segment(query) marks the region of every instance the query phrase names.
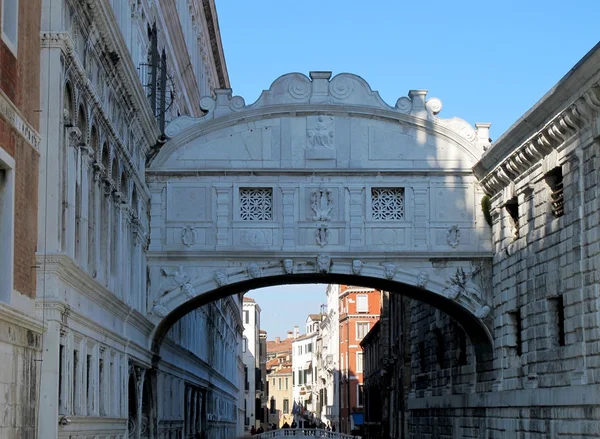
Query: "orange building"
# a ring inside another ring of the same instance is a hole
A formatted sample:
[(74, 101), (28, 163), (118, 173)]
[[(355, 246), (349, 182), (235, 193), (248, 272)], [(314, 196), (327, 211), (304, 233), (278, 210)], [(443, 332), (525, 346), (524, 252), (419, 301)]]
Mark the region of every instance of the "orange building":
[(339, 297), (339, 335), (340, 345), (339, 349), (340, 355), (339, 361), (340, 369), (340, 429), (342, 433), (360, 432), (362, 427), (364, 398), (363, 387), (363, 353), (360, 343), (373, 326), (379, 321), (381, 306), (381, 291), (367, 288), (341, 285)]

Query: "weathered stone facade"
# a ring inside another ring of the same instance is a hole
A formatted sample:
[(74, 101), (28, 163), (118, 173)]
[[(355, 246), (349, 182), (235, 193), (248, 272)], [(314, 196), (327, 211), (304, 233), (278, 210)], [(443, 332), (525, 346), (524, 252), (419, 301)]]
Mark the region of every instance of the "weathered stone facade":
[[(492, 229), (494, 254), (489, 285), (492, 299), (490, 332), (493, 336), (494, 352), (486, 362), (474, 357), (471, 344), (458, 322), (428, 305), (411, 300), (410, 335), (405, 338), (411, 345), (410, 381), (407, 408), (390, 421), (391, 425), (399, 423), (401, 413), (408, 419), (405, 429), (390, 437), (439, 438), (499, 438), (598, 437), (600, 430), (598, 359), (600, 294), (598, 288), (599, 240), (597, 232), (599, 224), (597, 178), (600, 126), (600, 68), (600, 46), (597, 46), (517, 123), (485, 152), (473, 170), (490, 199), (481, 202)], [(385, 332), (372, 338), (385, 341)], [(396, 363), (392, 369), (399, 369), (403, 363)]]
[[(39, 439), (81, 437), (120, 438), (128, 435), (132, 438), (190, 437), (201, 433), (212, 439), (225, 439), (236, 434), (238, 388), (240, 375), (237, 364), (241, 336), (240, 299), (233, 296), (197, 309), (182, 317), (169, 331), (158, 357), (150, 348), (154, 325), (147, 319), (147, 290), (150, 286), (145, 253), (149, 243), (149, 194), (145, 179), (146, 159), (160, 143), (164, 122), (180, 114), (199, 116), (198, 96), (229, 85), (212, 1), (164, 1), (129, 0), (43, 1), (41, 70), (42, 74), (41, 130), (44, 134), (40, 169), (38, 239), (37, 268), (37, 307), (46, 324), (41, 365)], [(153, 282), (164, 289), (185, 284), (185, 276), (175, 267), (165, 267)]]

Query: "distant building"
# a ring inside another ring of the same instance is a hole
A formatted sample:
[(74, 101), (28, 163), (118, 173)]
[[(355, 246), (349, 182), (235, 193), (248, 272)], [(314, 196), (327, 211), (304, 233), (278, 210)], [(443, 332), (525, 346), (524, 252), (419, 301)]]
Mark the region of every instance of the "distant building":
[(243, 358), (246, 380), (244, 389), (245, 395), (245, 423), (244, 421), (245, 430), (250, 430), (253, 425), (258, 428), (263, 421), (262, 404), (262, 400), (263, 386), (262, 381), (261, 366), (260, 314), (261, 310), (259, 305), (251, 297), (244, 297), (243, 302), (243, 322), (244, 328), (242, 344)]
[(293, 385), (292, 362), (292, 347), (294, 335), (298, 331), (288, 331), (287, 338), (283, 339), (276, 337), (275, 340), (267, 341), (267, 361), (266, 365), (267, 379), (267, 391), (268, 423), (277, 425), (279, 427), (283, 426), (286, 422), (290, 425), (293, 420), (292, 410), (293, 406)]
[(306, 422), (318, 419), (317, 408), (317, 380), (316, 341), (318, 334), (320, 322), (325, 317), (324, 314), (311, 314), (307, 317), (306, 324), (306, 333), (298, 337), (293, 341), (292, 354), (292, 363), (294, 378), (293, 396), (294, 400), (303, 409), (296, 416), (296, 420), (299, 425), (303, 425)]
[(364, 398), (363, 385), (363, 353), (360, 342), (379, 319), (381, 306), (381, 291), (366, 288), (342, 285), (340, 287), (339, 302), (340, 374), (340, 432), (349, 433), (362, 430)]
[(318, 398), (317, 413), (323, 423), (338, 428), (339, 424), (339, 380), (340, 376), (339, 369), (339, 311), (338, 306), (340, 285), (328, 285), (326, 292), (327, 300), (326, 311), (326, 315), (320, 323), (319, 332), (317, 339), (317, 388)]

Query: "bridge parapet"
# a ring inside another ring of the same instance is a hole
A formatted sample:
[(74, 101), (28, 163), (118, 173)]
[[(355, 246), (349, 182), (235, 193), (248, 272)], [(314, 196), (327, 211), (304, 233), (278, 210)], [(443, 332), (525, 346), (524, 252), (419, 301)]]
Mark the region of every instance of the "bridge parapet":
[(349, 435), (337, 432), (334, 432), (321, 429), (279, 429), (266, 432), (255, 436), (256, 438), (263, 439), (290, 437), (294, 437), (299, 439), (304, 438), (342, 439), (361, 439), (360, 436)]

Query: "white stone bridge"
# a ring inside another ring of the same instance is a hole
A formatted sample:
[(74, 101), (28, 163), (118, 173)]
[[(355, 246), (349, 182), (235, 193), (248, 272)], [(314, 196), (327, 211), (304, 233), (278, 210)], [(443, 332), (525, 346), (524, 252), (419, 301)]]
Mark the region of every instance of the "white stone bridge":
[(361, 437), (319, 429), (306, 429), (296, 428), (294, 429), (279, 429), (270, 431), (254, 436), (259, 439), (265, 439), (289, 437), (293, 437), (298, 439), (307, 438), (314, 439), (312, 438), (335, 439), (361, 439)]
[(467, 332), (478, 353), (490, 353), (490, 290), (491, 232), (479, 205), (483, 194), (471, 170), (488, 144), (489, 124), (479, 124), (476, 130), (460, 118), (440, 119), (441, 103), (437, 98), (427, 99), (425, 90), (412, 90), (390, 107), (358, 76), (343, 73), (332, 78), (330, 72), (311, 72), (310, 77), (295, 73), (280, 77), (250, 106), (228, 89), (216, 91), (216, 98), (202, 98), (201, 105), (208, 113), (201, 119), (179, 118), (166, 128), (170, 138), (151, 163), (146, 175), (152, 195), (151, 218), (151, 242), (148, 254), (150, 280), (148, 312), (157, 327), (152, 345), (157, 354), (166, 331), (179, 317), (214, 299), (264, 286), (297, 283), (344, 283), (395, 291), (430, 304), (453, 316)]

